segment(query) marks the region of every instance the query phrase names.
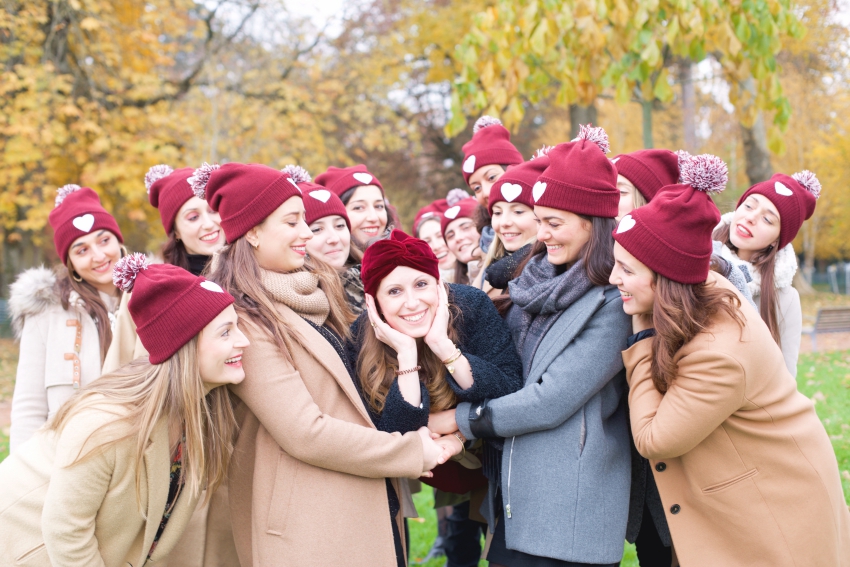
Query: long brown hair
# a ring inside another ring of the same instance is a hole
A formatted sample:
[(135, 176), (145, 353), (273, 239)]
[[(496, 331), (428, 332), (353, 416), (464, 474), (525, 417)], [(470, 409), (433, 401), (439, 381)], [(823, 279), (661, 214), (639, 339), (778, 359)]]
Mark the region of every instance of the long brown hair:
[[(776, 260), (779, 250), (777, 246), (770, 246), (753, 254), (750, 262), (759, 273), (761, 280), (759, 298), (759, 312), (762, 319), (766, 324), (775, 342), (780, 344), (780, 333), (778, 317), (778, 295), (776, 291), (774, 277)], [(740, 254), (738, 248), (733, 245), (730, 238), (731, 224), (723, 223), (713, 232), (713, 239), (721, 242), (736, 254)]]
[[(251, 245), (244, 236), (220, 250), (212, 263), (209, 279), (217, 283), (235, 298), (235, 305), (239, 314), (267, 332), (290, 363), (291, 361), (289, 338), (294, 338), (303, 345), (303, 338), (282, 319), (273, 300), (262, 283), (262, 272)], [(307, 271), (316, 274), (319, 279), (319, 286), (327, 296), (330, 306), (330, 312), (326, 321), (327, 326), (344, 339), (348, 336), (349, 327), (354, 317), (345, 299), (344, 291), (338, 272), (331, 266), (315, 258), (308, 258), (300, 271)]]
[[(57, 267), (57, 289), (63, 309), (68, 310), (70, 306), (70, 295), (72, 291), (77, 293), (84, 304), (85, 310), (93, 320), (97, 329), (100, 348), (100, 359), (102, 365), (112, 341), (112, 332), (108, 309), (102, 300), (97, 289), (85, 280), (77, 281), (71, 276), (75, 273), (69, 256), (65, 266)], [(121, 293), (119, 289), (119, 300)]]
[(713, 283), (684, 284), (673, 281), (657, 273), (654, 282), (655, 292), (652, 317), (656, 334), (653, 339), (652, 348), (651, 370), (653, 383), (660, 393), (665, 393), (677, 376), (678, 365), (675, 360), (676, 353), (699, 333), (706, 330), (718, 314), (724, 314), (732, 318), (743, 331), (744, 321), (740, 311), (741, 303), (736, 294), (729, 290), (718, 287)]
[(99, 454), (114, 444), (129, 439), (135, 440), (135, 486), (138, 505), (144, 516), (141, 492), (144, 453), (159, 421), (166, 417), (170, 426), (179, 426), (184, 437), (181, 477), (192, 494), (197, 496), (205, 487), (207, 497), (224, 481), (234, 446), (234, 438), (237, 427), (228, 387), (216, 387), (207, 394), (200, 374), (198, 359), (198, 340), (197, 335), (162, 364), (152, 365), (147, 357), (139, 358), (87, 385), (61, 407), (46, 428), (61, 433), (75, 415), (95, 408), (115, 415), (115, 419), (100, 427), (85, 440), (74, 462)]
[[(378, 339), (372, 327), (364, 319), (360, 329), (360, 341), (361, 347), (356, 370), (362, 391), (373, 411), (379, 414), (383, 411), (387, 395), (399, 369), (397, 355), (393, 349)], [(421, 339), (416, 339), (419, 365), (423, 368), (419, 371), (420, 379), (425, 385), (429, 393), (431, 412), (440, 411), (452, 408), (457, 405), (457, 399), (446, 379), (446, 369), (442, 362)], [(462, 317), (461, 311), (452, 301), (452, 296), (449, 292), (449, 317), (447, 336), (453, 343), (457, 344), (459, 337), (458, 327)], [(380, 306), (376, 303), (380, 315)]]
[(190, 272), (190, 266), (188, 258), (188, 253), (183, 242), (177, 239), (176, 235), (173, 230), (169, 235), (167, 242), (163, 245), (162, 252), (163, 259), (165, 263), (180, 267)]

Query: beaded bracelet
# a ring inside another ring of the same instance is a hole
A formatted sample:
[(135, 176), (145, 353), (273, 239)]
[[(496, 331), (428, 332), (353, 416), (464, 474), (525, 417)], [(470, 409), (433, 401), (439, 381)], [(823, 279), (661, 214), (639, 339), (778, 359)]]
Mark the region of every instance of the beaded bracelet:
[(402, 371), (398, 370), (396, 372), (396, 376), (399, 376), (412, 373), (417, 372), (421, 370), (421, 366), (418, 365), (413, 368), (406, 370)]

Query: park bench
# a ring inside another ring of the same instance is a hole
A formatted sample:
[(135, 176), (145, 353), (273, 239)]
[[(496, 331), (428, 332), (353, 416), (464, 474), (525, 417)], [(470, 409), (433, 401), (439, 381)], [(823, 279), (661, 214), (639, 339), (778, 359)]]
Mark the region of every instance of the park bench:
[(829, 307), (819, 309), (817, 315), (814, 327), (804, 330), (806, 333), (811, 335), (812, 347), (812, 351), (817, 351), (817, 334), (822, 333), (850, 332), (850, 307)]

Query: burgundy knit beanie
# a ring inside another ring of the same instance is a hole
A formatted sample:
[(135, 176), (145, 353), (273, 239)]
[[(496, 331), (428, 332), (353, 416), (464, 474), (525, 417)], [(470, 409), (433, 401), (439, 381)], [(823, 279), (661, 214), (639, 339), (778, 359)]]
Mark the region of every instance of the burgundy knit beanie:
[(366, 249), (362, 262), (361, 277), (365, 292), (374, 296), (378, 289), (382, 280), (397, 267), (402, 266), (409, 267), (432, 276), (438, 280), (440, 279), (439, 262), (431, 248), (425, 241), (410, 236), (399, 230), (393, 230), (389, 239), (381, 240), (374, 243)]
[(447, 226), (456, 219), (465, 218), (474, 219), (474, 215), (475, 211), (478, 206), (476, 199), (469, 197), (460, 201), (455, 205), (443, 212), (441, 222), (441, 233), (445, 234)]
[(462, 171), (465, 181), (469, 185), (469, 178), (476, 170), (487, 165), (515, 165), (523, 162), (522, 155), (510, 141), (510, 132), (502, 125), (501, 121), (493, 117), (484, 115), (478, 119), (473, 128), (473, 136), (471, 140), (462, 146), (464, 157)]
[(102, 207), (98, 195), (90, 188), (83, 188), (77, 185), (69, 184), (58, 189), (55, 201), (55, 208), (50, 212), (48, 220), (54, 231), (54, 240), (55, 248), (63, 263), (67, 263), (69, 249), (75, 240), (80, 237), (104, 229), (113, 233), (123, 245), (123, 238), (115, 218)]
[(170, 235), (174, 229), (174, 225), (177, 214), (184, 203), (195, 196), (188, 181), (194, 171), (191, 167), (174, 170), (168, 165), (157, 165), (150, 168), (145, 177), (145, 184), (151, 205), (158, 209), (165, 232)]
[(418, 238), (419, 228), (424, 221), (432, 218), (441, 223), (442, 215), (449, 207), (448, 203), (446, 199), (440, 199), (434, 201), (428, 205), (419, 209), (415, 217), (413, 225), (413, 230), (414, 236)]
[(195, 170), (189, 181), (196, 196), (207, 200), (213, 210), (220, 213), (222, 226), (228, 243), (232, 243), (255, 226), (260, 224), (283, 203), (293, 196), (301, 197), (302, 193), (296, 182), (289, 175), (265, 165), (253, 164), (230, 163), (222, 165), (204, 163), (201, 167)]
[(518, 165), (510, 166), (506, 172), (494, 185), (490, 192), (488, 204), (488, 211), (491, 217), (493, 213), (493, 205), (498, 202), (520, 203), (533, 208), (535, 203), (532, 194), (532, 189), (539, 176), (550, 166), (550, 160), (547, 154), (550, 148), (543, 148), (531, 159)]
[(679, 183), (679, 156), (674, 152), (664, 149), (648, 149), (619, 155), (611, 160), (615, 165), (618, 174), (628, 179), (643, 196), (648, 203), (662, 187)]
[(302, 191), (305, 210), (305, 220), (308, 225), (323, 218), (336, 215), (343, 218), (350, 231), (351, 227), (346, 209), (339, 197), (322, 186), (312, 182), (312, 178), (304, 168), (296, 165), (288, 165), (280, 171), (290, 176)]
[(324, 187), (340, 197), (348, 190), (356, 187), (372, 185), (378, 186), (385, 198), (384, 190), (379, 180), (372, 174), (371, 174), (363, 163), (358, 165), (344, 168), (333, 167), (329, 167), (327, 171), (319, 175), (315, 179), (315, 183)]
[(636, 209), (622, 218), (613, 233), (613, 238), (630, 253), (653, 271), (673, 281), (685, 284), (697, 284), (707, 281), (712, 251), (712, 233), (720, 219), (720, 213), (710, 196), (723, 191), (728, 180), (727, 166), (720, 158), (707, 154), (691, 156), (681, 162), (682, 184), (665, 186), (647, 205)]
[(780, 225), (779, 250), (794, 240), (804, 221), (809, 219), (813, 215), (821, 190), (821, 185), (814, 173), (805, 170), (790, 176), (779, 173), (773, 175), (769, 180), (757, 184), (748, 189), (741, 197), (737, 204), (738, 208), (751, 194), (759, 194), (770, 200), (776, 207), (780, 215)]
[(550, 165), (540, 176), (531, 191), (536, 205), (548, 207), (571, 212), (578, 215), (612, 218), (617, 216), (620, 195), (616, 185), (617, 181), (617, 172), (613, 164), (605, 155), (609, 150), (608, 135), (601, 127), (581, 126), (578, 137), (571, 142), (559, 144), (549, 151)]
[(234, 302), (234, 298), (215, 283), (171, 264), (149, 264), (144, 254), (135, 253), (121, 259), (113, 269), (113, 283), (125, 292), (133, 292), (127, 307), (137, 328), (139, 338), (149, 354), (151, 364), (162, 364), (187, 343), (226, 308)]

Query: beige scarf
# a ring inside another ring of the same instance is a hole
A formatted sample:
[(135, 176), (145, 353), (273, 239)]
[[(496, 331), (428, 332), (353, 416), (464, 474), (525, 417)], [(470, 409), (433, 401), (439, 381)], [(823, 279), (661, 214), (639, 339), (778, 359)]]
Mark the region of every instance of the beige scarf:
[(269, 293), (273, 300), (284, 304), (304, 318), (318, 325), (324, 325), (330, 311), (330, 304), (325, 292), (319, 288), (319, 279), (317, 275), (306, 271), (296, 272), (283, 274), (262, 269), (262, 284)]

